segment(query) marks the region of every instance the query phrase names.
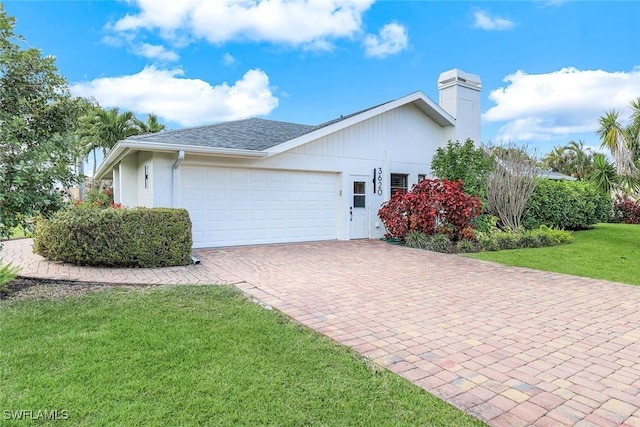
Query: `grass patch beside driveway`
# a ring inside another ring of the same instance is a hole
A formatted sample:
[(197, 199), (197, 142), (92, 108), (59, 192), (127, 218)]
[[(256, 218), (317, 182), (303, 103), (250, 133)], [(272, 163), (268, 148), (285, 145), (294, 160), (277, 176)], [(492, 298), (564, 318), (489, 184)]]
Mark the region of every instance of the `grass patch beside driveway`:
[(136, 290), (110, 290), (78, 297), (0, 302), (0, 410), (67, 411), (70, 425), (415, 425), (469, 426), (483, 424), (389, 371), (377, 368), (348, 348), (343, 347), (274, 311), (268, 311), (248, 301), (234, 288), (182, 286)]
[(621, 282), (640, 286), (640, 225), (618, 224), (598, 224), (594, 229), (579, 231), (574, 233), (575, 240), (571, 244), (542, 248), (507, 250), (495, 252), (487, 252), (465, 255), (471, 257), (484, 260), (497, 262), (502, 264), (562, 273), (585, 277)]

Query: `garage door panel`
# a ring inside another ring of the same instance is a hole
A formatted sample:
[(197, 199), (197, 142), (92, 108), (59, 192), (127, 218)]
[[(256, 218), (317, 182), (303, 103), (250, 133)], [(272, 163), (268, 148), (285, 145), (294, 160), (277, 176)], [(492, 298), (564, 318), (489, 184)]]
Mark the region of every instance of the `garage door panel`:
[(193, 225), (194, 247), (207, 247), (270, 243), (295, 242), (314, 240), (330, 240), (336, 238), (336, 213), (338, 186), (338, 174), (302, 172), (199, 167), (184, 165), (181, 169), (181, 205), (190, 211)]

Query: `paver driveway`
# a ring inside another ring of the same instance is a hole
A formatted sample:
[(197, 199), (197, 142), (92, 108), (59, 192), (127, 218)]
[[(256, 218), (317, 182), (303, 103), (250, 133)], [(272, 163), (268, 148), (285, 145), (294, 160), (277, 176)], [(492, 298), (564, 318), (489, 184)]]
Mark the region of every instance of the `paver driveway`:
[(164, 269), (85, 269), (46, 261), (30, 252), (29, 241), (8, 242), (2, 255), (23, 266), (22, 275), (96, 281), (146, 283), (229, 282), (258, 299), (365, 355), (462, 409), (496, 426), (542, 425), (640, 425), (640, 287), (517, 268), (364, 240), (360, 241), (312, 243), (198, 250), (202, 265)]
[(626, 285), (518, 268), (511, 268), (476, 260), (394, 246), (380, 241), (351, 241), (219, 249), (198, 251), (203, 263), (227, 269), (245, 280), (236, 285), (245, 292), (282, 311), (299, 321), (358, 351), (460, 408), (496, 426), (556, 425), (640, 425), (640, 288)]

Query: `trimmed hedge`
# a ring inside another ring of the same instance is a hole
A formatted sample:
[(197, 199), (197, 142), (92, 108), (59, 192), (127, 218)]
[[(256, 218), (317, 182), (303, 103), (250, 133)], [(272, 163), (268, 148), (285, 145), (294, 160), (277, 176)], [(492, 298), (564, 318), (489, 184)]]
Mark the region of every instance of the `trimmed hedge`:
[(191, 223), (188, 212), (184, 209), (152, 208), (118, 209), (114, 208), (100, 209), (75, 208), (60, 212), (50, 219), (40, 218), (36, 225), (34, 252), (52, 260), (68, 262), (77, 265), (84, 265), (118, 267), (158, 267), (190, 264), (192, 242)]
[(538, 184), (534, 193), (527, 204), (527, 208), (522, 224), (528, 229), (535, 229), (543, 225), (556, 228), (573, 230), (587, 228), (599, 222), (606, 222), (611, 210), (612, 204), (610, 195), (598, 191), (591, 183), (580, 181), (568, 181), (562, 180), (558, 181), (543, 179)]

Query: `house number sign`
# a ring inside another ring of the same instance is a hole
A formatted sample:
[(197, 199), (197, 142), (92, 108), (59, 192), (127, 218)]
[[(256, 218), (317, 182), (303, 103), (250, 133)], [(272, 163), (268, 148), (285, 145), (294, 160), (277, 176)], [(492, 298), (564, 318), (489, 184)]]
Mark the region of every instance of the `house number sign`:
[(375, 169), (374, 167), (374, 177), (373, 181), (374, 187), (374, 191), (377, 195), (382, 196), (383, 194), (383, 179), (382, 168), (378, 167), (380, 168)]

